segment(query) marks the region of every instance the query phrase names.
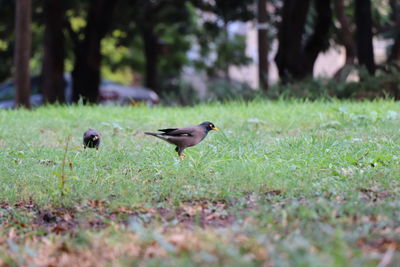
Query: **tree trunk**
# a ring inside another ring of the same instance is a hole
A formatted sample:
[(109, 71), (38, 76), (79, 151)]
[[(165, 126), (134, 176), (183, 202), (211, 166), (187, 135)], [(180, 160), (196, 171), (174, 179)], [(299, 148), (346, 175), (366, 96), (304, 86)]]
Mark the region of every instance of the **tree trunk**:
[(372, 38), (372, 28), (371, 5), (371, 0), (355, 0), (355, 17), (357, 29), (356, 33), (357, 39), (357, 51), (358, 61), (359, 65), (364, 65), (372, 76), (375, 72), (375, 67), (374, 56)]
[(16, 31), (15, 48), (14, 54), (15, 68), (15, 77), (16, 99), (16, 106), (22, 106), (26, 108), (30, 108), (30, 94), (31, 80), (29, 66), (29, 62), (31, 54), (31, 36), (32, 4), (31, 0), (16, 0), (16, 26), (15, 33)]
[(286, 0), (284, 3), (282, 18), (278, 36), (279, 42), (278, 52), (275, 59), (279, 72), (280, 77), (284, 82), (292, 79), (296, 80), (300, 80), (313, 75), (313, 68), (318, 54), (329, 46), (328, 42), (332, 20), (332, 14), (330, 4), (330, 0), (314, 0), (317, 16), (314, 25), (313, 34), (304, 43), (304, 33), (305, 23), (310, 4), (309, 0), (298, 1), (294, 0)]
[(267, 24), (268, 20), (267, 11), (267, 0), (258, 0), (258, 53), (259, 67), (258, 65), (259, 73), (259, 86), (265, 93), (268, 89), (268, 74), (269, 70), (268, 61), (268, 37)]
[(147, 25), (146, 29), (142, 29), (142, 35), (144, 43), (145, 61), (146, 59), (145, 86), (151, 89), (158, 94), (162, 93), (159, 87), (158, 89), (158, 70), (157, 66), (158, 56), (158, 51), (157, 47), (158, 41), (157, 37), (154, 33), (151, 25)]
[(304, 48), (303, 57), (303, 73), (301, 73), (302, 77), (313, 76), (313, 68), (316, 60), (320, 52), (321, 52), (329, 47), (329, 41), (330, 29), (332, 21), (332, 12), (330, 4), (332, 2), (329, 0), (314, 0), (317, 16), (314, 25), (313, 33), (307, 41)]
[(306, 18), (311, 0), (304, 0), (300, 1), (294, 0), (285, 0), (284, 3), (282, 15), (282, 20), (279, 28), (278, 37), (279, 45), (277, 54), (275, 58), (279, 73), (279, 75), (284, 82), (293, 78), (299, 78), (302, 67), (300, 62), (301, 58), (302, 40)]
[(116, 0), (98, 0), (96, 1), (91, 1), (88, 14), (87, 25), (85, 29), (85, 36), (84, 40), (75, 43), (75, 62), (72, 74), (73, 82), (73, 101), (77, 103), (81, 97), (85, 104), (86, 102), (95, 103), (99, 100), (100, 71), (101, 59), (101, 52), (100, 54), (101, 41), (105, 36), (112, 19), (112, 14), (117, 2)]
[(44, 40), (44, 55), (42, 71), (42, 88), (45, 102), (50, 103), (65, 103), (65, 83), (63, 75), (64, 75), (64, 59), (65, 55), (64, 48), (64, 36), (63, 32), (64, 12), (63, 4), (61, 0), (44, 0), (43, 7), (45, 27)]
[(389, 62), (399, 62), (400, 64), (400, 33), (398, 33), (394, 43), (391, 49), (391, 51), (389, 57)]
[(392, 21), (394, 21), (395, 31), (394, 43), (392, 47), (390, 52), (388, 61), (391, 62), (398, 61), (396, 62), (400, 63), (400, 14), (399, 16), (400, 8), (399, 6), (400, 4), (398, 0), (390, 0), (390, 5), (392, 9), (391, 16)]
[(355, 59), (356, 55), (356, 49), (354, 39), (352, 33), (350, 29), (350, 22), (347, 17), (345, 13), (345, 8), (343, 0), (334, 0), (335, 12), (338, 20), (340, 24), (340, 30), (339, 35), (344, 46), (346, 51), (346, 60), (345, 64), (348, 65), (354, 64)]
[(229, 73), (229, 70), (230, 66), (228, 62), (229, 62), (229, 56), (227, 53), (228, 50), (229, 52), (229, 48), (227, 47), (229, 42), (228, 24), (228, 20), (225, 18), (223, 18), (223, 28), (222, 30), (224, 43), (223, 44), (224, 53), (223, 54), (223, 60), (222, 67), (225, 80), (229, 85), (231, 81), (231, 78)]

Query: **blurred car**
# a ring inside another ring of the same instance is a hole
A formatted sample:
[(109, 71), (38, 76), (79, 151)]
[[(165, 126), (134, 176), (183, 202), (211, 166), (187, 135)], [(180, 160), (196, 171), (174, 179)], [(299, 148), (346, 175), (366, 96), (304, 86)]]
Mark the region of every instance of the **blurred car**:
[(104, 105), (108, 104), (125, 105), (134, 105), (138, 103), (145, 103), (150, 106), (158, 104), (160, 100), (158, 95), (153, 91), (149, 89), (143, 87), (129, 86), (123, 85), (105, 80), (102, 80), (100, 87), (100, 98), (99, 103)]
[[(129, 86), (124, 85), (106, 80), (101, 80), (99, 88), (99, 104), (106, 105), (134, 105), (138, 103), (144, 103), (150, 106), (159, 103), (159, 96), (153, 91), (143, 87)], [(15, 107), (15, 87), (14, 82), (10, 81), (0, 85), (0, 107), (2, 109)], [(40, 76), (33, 76), (31, 79), (31, 93), (30, 98), (31, 106), (33, 107), (42, 105), (44, 101), (43, 95), (40, 89)], [(72, 77), (68, 74), (64, 76), (66, 86), (65, 89), (66, 103), (71, 104), (72, 102)]]

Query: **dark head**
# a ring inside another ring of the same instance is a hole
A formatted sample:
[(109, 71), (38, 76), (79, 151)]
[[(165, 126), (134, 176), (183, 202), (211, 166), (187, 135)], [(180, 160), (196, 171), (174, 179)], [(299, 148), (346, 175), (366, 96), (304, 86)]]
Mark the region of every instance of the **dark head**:
[(91, 134), (90, 137), (91, 140), (94, 141), (98, 140), (100, 137), (99, 135), (95, 134)]
[(219, 131), (217, 130), (220, 130), (216, 127), (215, 126), (212, 122), (207, 121), (202, 123), (199, 125), (206, 129), (207, 132), (213, 130)]
[(89, 128), (84, 134), (84, 138), (86, 138), (94, 141), (98, 139), (100, 139), (100, 135), (96, 130)]

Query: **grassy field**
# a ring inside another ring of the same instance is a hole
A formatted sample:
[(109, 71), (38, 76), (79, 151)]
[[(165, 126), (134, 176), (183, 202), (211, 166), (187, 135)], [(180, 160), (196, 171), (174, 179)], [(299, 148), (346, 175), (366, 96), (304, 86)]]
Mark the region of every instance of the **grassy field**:
[[(256, 266), (260, 265), (287, 266), (395, 266), (400, 260), (400, 109), (399, 103), (387, 100), (372, 102), (309, 102), (291, 101), (266, 102), (261, 100), (248, 103), (239, 102), (182, 108), (174, 107), (45, 107), (30, 111), (0, 111), (0, 265), (72, 265), (88, 266), (111, 264), (156, 266), (160, 264), (178, 266), (195, 265)], [(222, 130), (211, 132), (202, 143), (185, 151), (186, 158), (180, 161), (172, 145), (142, 133), (162, 128), (197, 124), (209, 120)], [(84, 151), (81, 143), (83, 132), (89, 127), (99, 130), (104, 138), (99, 151), (91, 150)]]

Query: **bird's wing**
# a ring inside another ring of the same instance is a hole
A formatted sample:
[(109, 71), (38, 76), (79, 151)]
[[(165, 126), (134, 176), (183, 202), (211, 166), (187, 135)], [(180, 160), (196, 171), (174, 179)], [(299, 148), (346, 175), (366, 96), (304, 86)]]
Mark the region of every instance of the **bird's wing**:
[(165, 133), (169, 133), (169, 132), (177, 130), (179, 128), (169, 128), (165, 129), (159, 129), (157, 130)]
[[(174, 129), (168, 129), (169, 131), (163, 133), (163, 135), (174, 136), (192, 136), (196, 129), (192, 126), (188, 126), (190, 127), (186, 127)], [(166, 130), (168, 130), (167, 129), (163, 129)]]
[(90, 133), (91, 135), (90, 130), (87, 130), (86, 133), (85, 131), (83, 136), (86, 137), (90, 137)]

